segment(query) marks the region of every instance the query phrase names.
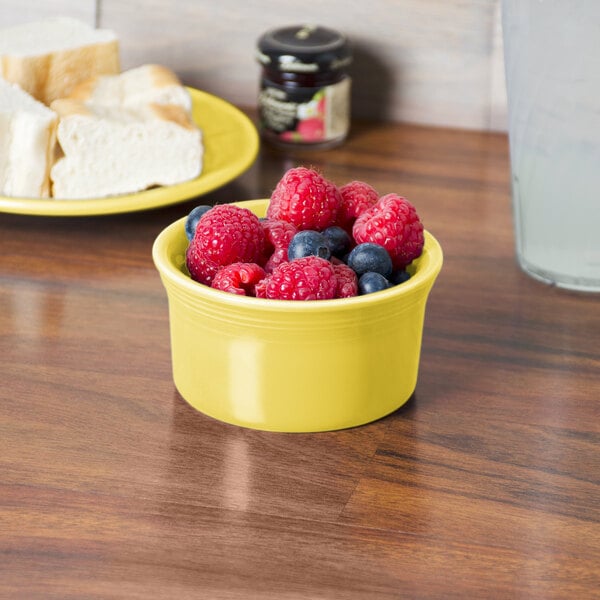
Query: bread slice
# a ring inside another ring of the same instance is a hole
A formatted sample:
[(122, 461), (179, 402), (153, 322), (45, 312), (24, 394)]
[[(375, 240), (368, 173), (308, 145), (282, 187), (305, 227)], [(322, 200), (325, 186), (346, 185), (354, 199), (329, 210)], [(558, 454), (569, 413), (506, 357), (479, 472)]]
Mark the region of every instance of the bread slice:
[(49, 172), (53, 161), (56, 142), (56, 130), (58, 119), (56, 113), (32, 97), (18, 86), (0, 78), (0, 194), (7, 196), (24, 197), (48, 197), (50, 192)]
[(132, 68), (117, 75), (101, 75), (93, 77), (77, 85), (72, 91), (68, 98), (87, 104), (131, 108), (145, 104), (152, 103), (180, 106), (190, 113), (192, 107), (191, 96), (174, 72), (165, 66), (154, 64), (146, 64), (136, 68)]
[(67, 96), (78, 83), (98, 74), (114, 74), (120, 72), (120, 64), (118, 40), (116, 34), (109, 30), (96, 29), (78, 20), (70, 18), (55, 18), (12, 27), (0, 31), (0, 77), (19, 85), (36, 99), (48, 105), (55, 99)]
[(138, 192), (154, 186), (171, 185), (197, 177), (202, 169), (202, 135), (186, 110), (179, 106), (153, 103), (138, 106), (134, 109), (83, 103), (68, 99), (55, 101), (52, 106), (60, 116), (57, 136), (64, 155), (57, 161), (51, 171), (54, 198), (69, 199), (103, 197)]

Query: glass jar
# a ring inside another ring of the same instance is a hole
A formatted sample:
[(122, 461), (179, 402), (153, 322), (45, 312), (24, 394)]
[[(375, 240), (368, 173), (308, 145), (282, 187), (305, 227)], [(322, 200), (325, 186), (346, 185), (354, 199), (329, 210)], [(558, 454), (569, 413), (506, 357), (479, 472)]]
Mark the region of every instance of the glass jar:
[(285, 27), (268, 31), (260, 37), (257, 46), (257, 60), (263, 66), (258, 99), (259, 127), (263, 138), (277, 146), (290, 147), (328, 148), (340, 144), (348, 135), (350, 124), (350, 97), (351, 79), (348, 73), (348, 68), (352, 61), (351, 49), (346, 38), (336, 31), (320, 26), (303, 25)]

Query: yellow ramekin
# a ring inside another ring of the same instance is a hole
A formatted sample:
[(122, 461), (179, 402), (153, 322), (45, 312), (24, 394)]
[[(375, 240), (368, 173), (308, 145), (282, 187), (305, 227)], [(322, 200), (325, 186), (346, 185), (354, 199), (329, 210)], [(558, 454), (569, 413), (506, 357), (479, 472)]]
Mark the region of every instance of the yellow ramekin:
[[(405, 283), (383, 291), (353, 298), (302, 302), (251, 298), (216, 290), (191, 280), (185, 265), (186, 238), (184, 217), (164, 229), (153, 243), (153, 260), (168, 295), (173, 377), (176, 388), (184, 399), (197, 410), (221, 421), (249, 428), (283, 432), (310, 432), (343, 429), (371, 422), (396, 410), (411, 397), (417, 382), (426, 300), (444, 261), (441, 247), (431, 233), (425, 232), (424, 252), (411, 266), (412, 277)], [(268, 199), (235, 203), (251, 210), (260, 217), (265, 215)]]

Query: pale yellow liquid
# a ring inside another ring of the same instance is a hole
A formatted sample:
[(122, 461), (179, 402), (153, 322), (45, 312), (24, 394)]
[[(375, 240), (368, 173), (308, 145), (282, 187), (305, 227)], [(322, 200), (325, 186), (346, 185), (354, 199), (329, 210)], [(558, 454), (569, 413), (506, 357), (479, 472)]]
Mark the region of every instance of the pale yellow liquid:
[(517, 254), (520, 265), (533, 276), (562, 287), (600, 292), (600, 0), (503, 0), (503, 19), (506, 63), (513, 200)]

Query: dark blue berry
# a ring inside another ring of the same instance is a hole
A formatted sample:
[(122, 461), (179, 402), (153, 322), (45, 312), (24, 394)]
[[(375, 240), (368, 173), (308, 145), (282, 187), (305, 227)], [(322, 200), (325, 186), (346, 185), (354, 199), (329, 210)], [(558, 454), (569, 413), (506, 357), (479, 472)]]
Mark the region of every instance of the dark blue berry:
[(209, 205), (200, 205), (192, 209), (188, 215), (185, 225), (185, 229), (186, 235), (189, 241), (193, 239), (196, 229), (198, 223), (200, 219), (206, 212), (213, 207)]
[(364, 273), (371, 272), (375, 272), (380, 274), (386, 278), (390, 276), (393, 270), (391, 258), (383, 246), (368, 242), (357, 245), (350, 253), (348, 257), (347, 264), (356, 272), (359, 277)]
[(311, 230), (304, 230), (295, 234), (288, 247), (288, 260), (292, 260), (309, 256), (317, 256), (329, 260), (331, 257), (331, 251), (326, 238), (322, 233)]
[(349, 251), (352, 241), (348, 233), (342, 228), (338, 226), (332, 226), (325, 229), (323, 233), (329, 245), (332, 255), (340, 259)]
[(382, 275), (376, 272), (366, 272), (360, 276), (358, 283), (358, 289), (360, 295), (368, 294), (387, 289), (391, 286), (390, 282)]
[(389, 279), (390, 283), (393, 285), (398, 285), (410, 279), (410, 273), (402, 269), (397, 271), (393, 272)]

